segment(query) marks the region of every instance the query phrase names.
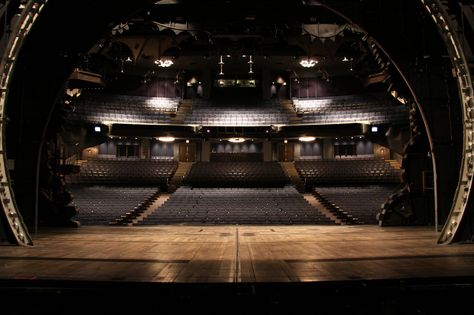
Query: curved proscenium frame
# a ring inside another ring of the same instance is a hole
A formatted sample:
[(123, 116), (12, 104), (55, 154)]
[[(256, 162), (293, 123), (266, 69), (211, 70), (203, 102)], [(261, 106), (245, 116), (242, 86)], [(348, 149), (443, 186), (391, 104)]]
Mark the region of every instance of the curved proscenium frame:
[[(441, 34), (446, 45), (456, 73), (459, 87), (464, 124), (463, 125), (463, 154), (459, 182), (453, 202), (451, 211), (438, 241), (440, 243), (447, 244), (453, 241), (465, 211), (472, 184), (472, 178), (474, 171), (473, 143), (474, 139), (474, 129), (473, 122), (474, 114), (470, 113), (474, 109), (473, 88), (468, 65), (459, 40), (447, 13), (443, 7), (440, 0), (420, 0), (435, 22)], [(2, 126), (0, 136), (0, 204), (5, 217), (8, 223), (9, 231), (14, 237), (18, 244), (25, 245), (32, 245), (32, 241), (24, 224), (15, 202), (6, 165), (6, 156), (4, 152), (5, 126), (5, 105), (9, 86), (18, 53), (25, 38), (47, 1), (47, 0), (38, 1), (30, 0), (25, 3), (18, 19), (12, 27), (12, 31), (0, 63), (0, 122)], [(427, 120), (423, 119), (425, 124)]]
[(443, 244), (449, 244), (454, 240), (462, 219), (464, 215), (471, 190), (474, 170), (473, 144), (474, 140), (474, 111), (473, 89), (472, 82), (467, 61), (463, 52), (462, 46), (448, 14), (439, 0), (420, 0), (434, 21), (447, 47), (457, 79), (461, 100), (463, 124), (463, 153), (459, 180), (450, 213), (439, 237), (438, 243)]
[(24, 6), (19, 18), (12, 26), (12, 31), (1, 60), (0, 65), (0, 123), (2, 123), (0, 137), (0, 198), (1, 208), (8, 223), (10, 229), (9, 233), (13, 236), (17, 243), (21, 245), (32, 245), (32, 241), (16, 205), (6, 164), (6, 155), (4, 150), (5, 142), (5, 107), (9, 84), (12, 76), (16, 60), (24, 40), (47, 1), (37, 2), (39, 1), (28, 1)]
[(434, 153), (434, 147), (433, 138), (429, 127), (428, 120), (424, 111), (417, 98), (413, 88), (401, 69), (384, 48), (373, 37), (369, 36), (368, 32), (357, 25), (346, 16), (335, 10), (329, 7), (326, 7), (330, 10), (339, 15), (351, 23), (352, 27), (352, 31), (360, 33), (365, 39), (369, 44), (369, 46), (374, 45), (372, 49), (376, 49), (382, 52), (389, 62), (396, 70), (405, 83), (410, 92), (412, 100), (412, 104), (416, 107), (422, 118), (429, 144), (433, 168), (434, 202), (435, 224), (437, 230), (438, 224), (438, 202), (437, 191), (438, 187), (437, 182), (436, 161), (436, 157)]

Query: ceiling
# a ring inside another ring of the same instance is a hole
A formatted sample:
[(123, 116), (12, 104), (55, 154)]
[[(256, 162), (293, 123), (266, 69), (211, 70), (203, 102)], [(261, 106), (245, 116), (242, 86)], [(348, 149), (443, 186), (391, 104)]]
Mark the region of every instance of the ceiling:
[[(360, 33), (339, 16), (320, 5), (308, 5), (301, 1), (286, 1), (277, 3), (268, 1), (212, 1), (159, 1), (149, 9), (134, 14), (130, 19), (111, 26), (109, 30), (81, 59), (80, 68), (101, 73), (108, 77), (119, 75), (140, 76), (145, 77), (150, 74), (166, 77), (173, 77), (183, 71), (199, 73), (210, 72), (211, 77), (219, 75), (222, 55), (222, 72), (228, 75), (244, 75), (249, 73), (251, 55), (253, 76), (257, 77), (266, 72), (273, 74), (287, 73), (291, 77), (321, 77), (354, 76), (364, 80), (371, 74), (380, 72), (380, 67)], [(299, 61), (311, 58), (318, 62), (314, 68), (303, 68)], [(160, 59), (168, 59), (173, 61), (173, 65), (168, 68), (160, 68), (154, 62)]]

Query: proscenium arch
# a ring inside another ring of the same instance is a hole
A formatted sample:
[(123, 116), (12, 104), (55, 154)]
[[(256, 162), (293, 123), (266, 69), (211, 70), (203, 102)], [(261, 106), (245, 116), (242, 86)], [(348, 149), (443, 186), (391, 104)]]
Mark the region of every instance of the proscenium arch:
[[(408, 89), (413, 103), (416, 107), (421, 116), (424, 126), (430, 150), (430, 154), (432, 162), (433, 174), (434, 196), (434, 210), (435, 226), (436, 232), (438, 229), (438, 204), (437, 191), (438, 187), (437, 183), (436, 160), (433, 138), (429, 127), (428, 120), (423, 108), (420, 104), (417, 97), (415, 92), (409, 81), (401, 69), (393, 59), (377, 40), (369, 36), (368, 32), (357, 26), (356, 28), (359, 33), (363, 34), (367, 41), (371, 41), (373, 43), (383, 52), (385, 56), (390, 62), (397, 71), (400, 76)], [(343, 14), (332, 8), (328, 6), (324, 5), (328, 9), (342, 17), (352, 24), (355, 24), (351, 19)]]
[(453, 21), (446, 11), (440, 0), (420, 0), (427, 11), (433, 20), (446, 46), (452, 62), (454, 73), (456, 77), (461, 100), (461, 109), (463, 121), (463, 149), (459, 180), (450, 212), (438, 240), (439, 244), (449, 244), (456, 238), (462, 220), (465, 215), (471, 191), (474, 172), (474, 128), (473, 124), (474, 114), (471, 112), (474, 110), (473, 89), (472, 80), (468, 63), (461, 44), (458, 34), (453, 25)]
[[(449, 18), (439, 0), (420, 0), (423, 5), (436, 22), (443, 36), (444, 41), (448, 49), (452, 63), (457, 71), (458, 77), (457, 82), (462, 99), (461, 105), (464, 121), (463, 128), (464, 152), (460, 172), (460, 177), (451, 211), (440, 238), (440, 243), (447, 243), (452, 242), (464, 214), (472, 183), (473, 166), (472, 153), (473, 147), (472, 140), (474, 136), (473, 131), (472, 119), (469, 111), (474, 108), (472, 96), (472, 85), (468, 66), (462, 52), (462, 48), (449, 22)], [(7, 46), (3, 54), (0, 66), (1, 76), (0, 112), (3, 124), (0, 142), (2, 146), (0, 150), (0, 181), (3, 187), (1, 201), (2, 211), (7, 223), (13, 241), (22, 245), (33, 245), (27, 229), (21, 218), (20, 213), (15, 201), (11, 184), (6, 167), (6, 155), (3, 146), (5, 139), (5, 106), (16, 60), (19, 54), (21, 45), (43, 8), (47, 4), (47, 0), (41, 2), (30, 0), (25, 4), (20, 16), (13, 27)], [(426, 119), (422, 117), (426, 126)], [(431, 155), (434, 159), (434, 151)]]

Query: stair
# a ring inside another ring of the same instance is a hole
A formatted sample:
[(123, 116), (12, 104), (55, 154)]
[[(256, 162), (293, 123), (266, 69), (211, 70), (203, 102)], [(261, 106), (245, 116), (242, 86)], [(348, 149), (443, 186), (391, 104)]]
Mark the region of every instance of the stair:
[(289, 120), (290, 124), (298, 124), (302, 122), (302, 116), (298, 116), (294, 108), (292, 100), (282, 99), (281, 98), (280, 103), (281, 107), (283, 111), (287, 116)]
[(186, 175), (187, 175), (193, 164), (193, 162), (179, 162), (178, 166), (173, 176), (169, 182), (168, 187), (168, 192), (172, 193), (173, 192), (180, 186), (182, 181)]
[(188, 99), (183, 99), (180, 103), (180, 104), (176, 113), (171, 119), (171, 123), (176, 124), (184, 124), (184, 121), (187, 115), (191, 112), (192, 108), (192, 100)]
[(290, 179), (291, 182), (300, 193), (306, 192), (305, 191), (305, 185), (300, 176), (293, 162), (279, 162), (283, 169)]
[(163, 193), (152, 203), (143, 212), (140, 216), (138, 216), (134, 219), (132, 221), (130, 225), (137, 225), (138, 222), (142, 221), (149, 215), (154, 212), (157, 208), (161, 206), (170, 198), (171, 194), (167, 193)]
[(347, 225), (363, 224), (359, 221), (359, 219), (354, 217), (350, 214), (335, 204), (330, 201), (320, 194), (315, 190), (313, 190), (312, 194), (317, 201), (318, 201), (322, 208), (323, 208), (334, 216), (339, 220), (340, 224)]
[(318, 209), (320, 213), (336, 223), (337, 225), (341, 225), (344, 223), (327, 208), (316, 199), (313, 195), (309, 193), (304, 193), (303, 196), (309, 204)]
[(132, 210), (119, 218), (115, 219), (115, 221), (109, 223), (109, 225), (131, 226), (136, 219), (140, 217), (151, 207), (155, 204), (156, 200), (158, 200), (160, 196), (160, 190), (157, 190), (155, 193), (138, 206), (136, 207)]
[(386, 162), (388, 162), (391, 166), (392, 168), (400, 170), (398, 169), (401, 169), (401, 167), (400, 163), (396, 160), (386, 160)]

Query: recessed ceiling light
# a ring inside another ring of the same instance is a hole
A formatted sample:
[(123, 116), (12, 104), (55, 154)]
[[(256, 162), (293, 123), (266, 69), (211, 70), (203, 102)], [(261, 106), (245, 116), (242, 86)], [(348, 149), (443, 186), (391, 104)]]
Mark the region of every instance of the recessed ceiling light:
[(299, 141), (306, 142), (310, 142), (315, 140), (316, 138), (313, 136), (301, 136), (300, 138), (299, 136)]

